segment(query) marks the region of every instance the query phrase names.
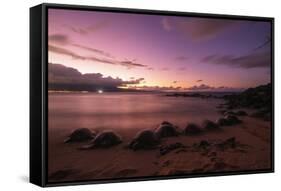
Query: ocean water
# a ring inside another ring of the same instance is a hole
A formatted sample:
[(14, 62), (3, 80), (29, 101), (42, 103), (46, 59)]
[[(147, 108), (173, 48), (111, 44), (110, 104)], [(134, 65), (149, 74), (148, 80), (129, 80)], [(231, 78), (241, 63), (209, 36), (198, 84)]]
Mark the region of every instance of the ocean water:
[(216, 120), (220, 115), (215, 107), (224, 101), (220, 99), (206, 99), (187, 97), (168, 97), (163, 94), (158, 93), (104, 93), (100, 94), (94, 93), (49, 93), (48, 100), (48, 104), (49, 116), (48, 121), (49, 129), (62, 128), (72, 129), (81, 127), (94, 128), (114, 129), (117, 128), (135, 128), (139, 129), (154, 128), (163, 121), (169, 121), (181, 127), (185, 126), (189, 122), (201, 123), (205, 119)]

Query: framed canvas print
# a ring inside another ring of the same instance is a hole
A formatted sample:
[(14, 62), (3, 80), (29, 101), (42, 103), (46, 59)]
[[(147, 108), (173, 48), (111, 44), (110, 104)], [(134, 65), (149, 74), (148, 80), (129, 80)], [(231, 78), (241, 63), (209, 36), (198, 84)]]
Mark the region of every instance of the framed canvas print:
[(41, 4), (30, 9), (30, 182), (42, 186), (52, 186), (97, 183), (162, 179), (274, 172), (274, 18), (145, 10), (50, 4)]

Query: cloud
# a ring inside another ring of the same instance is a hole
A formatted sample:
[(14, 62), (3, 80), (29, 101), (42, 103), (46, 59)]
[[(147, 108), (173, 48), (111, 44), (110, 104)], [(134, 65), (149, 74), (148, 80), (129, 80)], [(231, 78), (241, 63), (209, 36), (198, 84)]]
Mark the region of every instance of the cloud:
[(196, 85), (192, 86), (188, 88), (185, 89), (187, 90), (193, 90), (191, 91), (199, 90), (203, 90), (214, 89), (214, 87), (204, 84), (202, 84), (198, 86)]
[(146, 65), (140, 64), (135, 62), (134, 60), (130, 61), (126, 60), (127, 61), (120, 61), (119, 64), (125, 66), (129, 68), (136, 67), (148, 67)]
[(110, 58), (115, 58), (111, 54), (102, 50), (85, 46), (75, 43), (71, 42), (71, 41), (67, 35), (63, 34), (53, 34), (48, 36), (48, 41), (49, 39), (50, 44), (70, 45), (93, 53), (96, 53), (103, 56)]
[(221, 33), (225, 31), (227, 29), (234, 25), (237, 25), (241, 23), (241, 21), (237, 21), (225, 19), (202, 18), (168, 18), (166, 17), (161, 20), (161, 24), (162, 24), (164, 30), (169, 31), (175, 30), (191, 38), (191, 39), (196, 41), (201, 40), (207, 40), (215, 38)]
[(50, 90), (68, 90), (91, 91), (97, 91), (98, 89), (102, 89), (108, 91), (118, 91), (120, 86), (139, 84), (144, 80), (144, 78), (140, 78), (132, 80), (126, 81), (119, 78), (105, 77), (99, 73), (90, 73), (82, 74), (76, 69), (59, 64), (55, 64), (49, 63), (48, 68), (48, 80), (49, 84), (48, 85)]
[(186, 69), (186, 67), (179, 67), (178, 70), (181, 71), (185, 71)]
[(268, 47), (266, 46), (271, 44), (271, 37), (269, 36), (267, 36), (265, 41), (255, 48), (252, 50), (255, 51), (261, 49), (265, 47)]
[(178, 86), (179, 87), (169, 86), (145, 86), (147, 85), (142, 86), (138, 86), (134, 85), (135, 86), (128, 86), (128, 89), (133, 89), (145, 91), (151, 91), (162, 92), (177, 91), (181, 90), (182, 88)]
[(196, 85), (186, 88), (185, 89), (185, 90), (192, 91), (240, 91), (244, 90), (240, 88), (235, 88), (224, 86), (216, 87), (204, 84), (202, 84), (198, 86)]
[(176, 59), (174, 60), (181, 61), (185, 61), (189, 59), (188, 57), (184, 56), (179, 56), (174, 58)]
[(73, 43), (71, 45), (79, 48), (82, 49), (95, 53), (97, 53), (104, 56), (111, 58), (116, 58), (109, 53), (99, 49), (89, 47)]
[(225, 65), (233, 67), (246, 68), (246, 69), (253, 68), (266, 68), (270, 67), (271, 63), (271, 53), (267, 51), (265, 52), (256, 52), (245, 55), (240, 56), (230, 55), (219, 55), (215, 54), (204, 57), (201, 61), (201, 62), (206, 63), (221, 65)]
[(159, 70), (166, 71), (171, 70), (169, 69), (171, 68), (164, 67)]
[(166, 31), (171, 31), (172, 29), (172, 27), (168, 18), (164, 17), (161, 21), (161, 23), (163, 27)]
[(147, 65), (140, 64), (133, 61), (118, 61), (114, 59), (102, 58), (101, 58), (94, 56), (83, 56), (73, 52), (67, 49), (53, 45), (49, 44), (48, 47), (48, 51), (55, 53), (72, 57), (73, 59), (86, 60), (97, 62), (105, 64), (117, 65), (124, 66), (128, 68), (139, 67), (147, 67)]
[(69, 25), (65, 24), (64, 26), (72, 31), (72, 32), (77, 33), (81, 35), (86, 35), (97, 31), (107, 27), (110, 23), (107, 21), (101, 21), (99, 22), (98, 22), (92, 25), (85, 27), (81, 27)]
[(202, 82), (204, 80), (198, 79), (200, 80), (196, 80), (196, 82)]
[(177, 83), (179, 81), (173, 81), (173, 83)]
[(49, 41), (52, 42), (60, 44), (67, 44), (69, 43), (69, 39), (67, 35), (61, 34), (52, 34), (54, 35), (49, 35), (48, 38)]

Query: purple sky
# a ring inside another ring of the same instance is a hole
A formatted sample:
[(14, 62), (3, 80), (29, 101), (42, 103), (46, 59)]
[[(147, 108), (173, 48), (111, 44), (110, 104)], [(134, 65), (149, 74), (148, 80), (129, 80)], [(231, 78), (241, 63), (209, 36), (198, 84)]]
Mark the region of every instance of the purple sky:
[(49, 9), (49, 63), (55, 63), (74, 68), (83, 73), (99, 73), (106, 77), (119, 78), (126, 81), (141, 79), (137, 84), (130, 83), (126, 87), (144, 89), (207, 90), (231, 90), (252, 87), (270, 82), (270, 43), (266, 43), (270, 38), (270, 22), (246, 21), (168, 16), (163, 16), (85, 11), (54, 9)]

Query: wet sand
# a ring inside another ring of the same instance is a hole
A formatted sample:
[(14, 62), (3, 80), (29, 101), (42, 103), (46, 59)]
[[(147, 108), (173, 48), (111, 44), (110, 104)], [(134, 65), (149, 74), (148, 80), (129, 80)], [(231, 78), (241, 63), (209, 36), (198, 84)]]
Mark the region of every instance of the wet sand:
[[(127, 129), (115, 127), (113, 130), (117, 133), (122, 136), (123, 142), (116, 146), (110, 148), (85, 150), (78, 150), (78, 148), (87, 143), (74, 143), (66, 144), (62, 141), (70, 134), (70, 129), (66, 128), (49, 128), (48, 137), (49, 137), (48, 152), (48, 178), (50, 182), (63, 181), (92, 180), (130, 177), (171, 175), (178, 174), (189, 174), (211, 172), (215, 172), (257, 170), (269, 169), (271, 166), (271, 130), (270, 123), (262, 120), (246, 116), (244, 117), (238, 117), (244, 121), (241, 124), (222, 127), (222, 131), (216, 132), (208, 132), (195, 136), (188, 136), (182, 135), (175, 137), (163, 138), (158, 148), (147, 150), (141, 150), (135, 151), (131, 150), (126, 147), (130, 141), (140, 129), (136, 128)], [(172, 150), (164, 155), (160, 155), (160, 147), (164, 147), (173, 143), (181, 143), (183, 147)], [(236, 143), (235, 147), (224, 147), (223, 149), (218, 146), (228, 139), (235, 136)], [(198, 147), (201, 141), (206, 141), (211, 144), (206, 150)], [(93, 127), (92, 130), (104, 131), (104, 128), (97, 128)], [(180, 130), (185, 127), (179, 126)], [(156, 127), (160, 124), (155, 124)]]

